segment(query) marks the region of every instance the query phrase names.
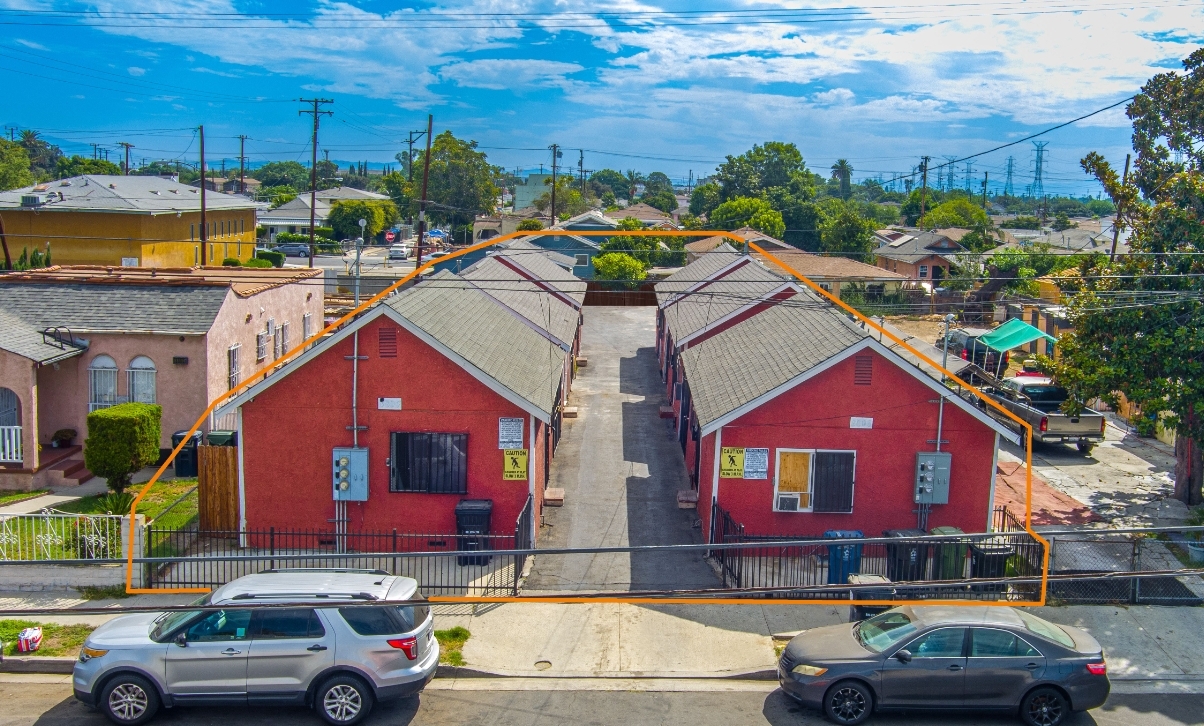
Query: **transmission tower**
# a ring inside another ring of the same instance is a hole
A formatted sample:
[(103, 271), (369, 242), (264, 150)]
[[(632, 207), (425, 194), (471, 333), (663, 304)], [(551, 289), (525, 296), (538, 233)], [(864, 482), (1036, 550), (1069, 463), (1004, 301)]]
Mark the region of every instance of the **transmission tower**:
[(945, 158), (947, 162), (948, 169), (945, 180), (946, 180), (947, 191), (952, 191), (957, 187), (956, 166), (957, 156), (946, 156)]
[(972, 162), (967, 161), (965, 165), (964, 189), (968, 196), (971, 194), (971, 184), (973, 172), (973, 166)]
[(1033, 143), (1036, 149), (1036, 154), (1034, 174), (1031, 192), (1034, 197), (1039, 199), (1044, 197), (1043, 182), (1043, 168), (1045, 148), (1049, 142), (1045, 141), (1034, 141)]
[(1007, 159), (1007, 164), (1006, 179), (1003, 191), (1004, 198), (1014, 195), (1013, 184), (1013, 179), (1014, 157), (1010, 156)]
[(939, 190), (944, 190), (944, 166), (937, 166), (937, 182), (935, 188)]

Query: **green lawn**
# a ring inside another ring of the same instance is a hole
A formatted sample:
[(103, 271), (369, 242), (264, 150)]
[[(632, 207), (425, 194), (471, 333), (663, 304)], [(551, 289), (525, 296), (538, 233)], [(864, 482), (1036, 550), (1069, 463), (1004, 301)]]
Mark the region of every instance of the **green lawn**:
[[(173, 527), (184, 524), (197, 515), (197, 497), (195, 491), (168, 513), (162, 522), (156, 519), (160, 513), (191, 489), (197, 486), (197, 479), (185, 479), (157, 483), (139, 504), (138, 513), (145, 515), (148, 521), (155, 520), (157, 525)], [(82, 498), (56, 507), (59, 511), (84, 514), (106, 514), (102, 502), (103, 494)], [(129, 487), (126, 492), (137, 495), (145, 485), (140, 484)]]
[(20, 620), (0, 620), (0, 641), (3, 641), (3, 652), (4, 656), (25, 655), (17, 653), (17, 634), (25, 628), (40, 625), (43, 630), (43, 640), (39, 650), (29, 655), (46, 656), (76, 656), (86, 637), (94, 630), (95, 626), (83, 624), (67, 625)]
[(27, 492), (0, 492), (0, 506), (4, 506), (9, 504), (13, 504), (40, 496), (47, 493), (48, 490), (41, 489)]

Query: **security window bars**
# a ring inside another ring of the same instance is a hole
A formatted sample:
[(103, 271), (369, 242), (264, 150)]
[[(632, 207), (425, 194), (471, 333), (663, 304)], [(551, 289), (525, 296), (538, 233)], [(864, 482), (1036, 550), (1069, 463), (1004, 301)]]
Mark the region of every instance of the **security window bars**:
[(303, 337), (306, 341), (313, 335), (312, 324), (312, 313), (305, 313), (302, 320), (303, 326)]
[(228, 385), (229, 389), (233, 389), (238, 385), (241, 380), (240, 353), (241, 345), (235, 344), (228, 349)]
[(392, 432), (390, 439), (390, 491), (459, 494), (467, 494), (467, 434)]
[(261, 361), (265, 360), (267, 356), (267, 345), (268, 335), (266, 331), (256, 334), (256, 360)]
[(280, 325), (279, 329), (280, 331), (280, 340), (281, 356), (289, 350), (289, 330), (290, 324), (286, 321)]
[(126, 370), (128, 399), (132, 402), (153, 404), (157, 402), (156, 377), (157, 373), (153, 362), (149, 357), (139, 356), (131, 361), (130, 368)]
[(117, 394), (118, 384), (118, 371), (115, 361), (107, 355), (98, 355), (89, 366), (89, 412), (104, 408), (110, 407), (119, 403)]
[(822, 451), (816, 453), (814, 461), (814, 500), (813, 511), (831, 513), (852, 513), (855, 457), (854, 452), (838, 452)]

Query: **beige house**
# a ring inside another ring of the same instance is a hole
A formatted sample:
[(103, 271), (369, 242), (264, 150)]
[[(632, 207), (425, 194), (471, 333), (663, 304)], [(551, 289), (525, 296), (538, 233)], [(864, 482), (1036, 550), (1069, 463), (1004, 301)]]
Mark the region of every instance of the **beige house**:
[[(88, 412), (128, 401), (156, 403), (163, 407), (161, 448), (168, 448), (172, 432), (188, 429), (213, 398), (265, 367), (324, 326), (321, 270), (212, 268), (163, 269), (79, 266), (14, 273), (0, 278), (0, 489), (25, 490), (88, 480), (81, 448), (87, 429)], [(71, 445), (55, 447), (52, 442), (55, 433), (66, 428), (77, 432)], [(204, 430), (234, 428), (232, 421), (207, 421)]]

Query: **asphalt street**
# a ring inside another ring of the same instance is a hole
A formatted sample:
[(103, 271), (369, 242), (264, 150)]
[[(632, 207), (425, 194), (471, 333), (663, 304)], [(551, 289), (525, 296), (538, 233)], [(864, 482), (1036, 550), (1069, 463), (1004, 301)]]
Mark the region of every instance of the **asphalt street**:
[[(651, 724), (690, 724), (694, 726), (731, 726), (739, 724), (769, 724), (773, 726), (809, 726), (827, 723), (819, 713), (801, 708), (769, 684), (752, 684), (745, 690), (670, 692), (573, 690), (429, 690), (417, 698), (379, 705), (365, 724), (372, 726), (463, 726), (480, 725), (497, 726), (587, 724), (623, 726)], [(0, 683), (0, 726), (50, 725), (95, 726), (109, 723), (103, 716), (75, 701), (67, 683)], [(1204, 723), (1204, 696), (1180, 694), (1114, 695), (1103, 708), (1076, 715), (1067, 722), (1070, 726), (1166, 726)], [(300, 724), (317, 726), (323, 722), (312, 712), (298, 708), (188, 708), (165, 711), (153, 722), (181, 726), (255, 724)], [(957, 713), (878, 714), (870, 723), (882, 726), (1010, 726), (1020, 722), (1010, 716)]]

